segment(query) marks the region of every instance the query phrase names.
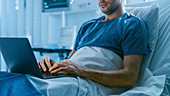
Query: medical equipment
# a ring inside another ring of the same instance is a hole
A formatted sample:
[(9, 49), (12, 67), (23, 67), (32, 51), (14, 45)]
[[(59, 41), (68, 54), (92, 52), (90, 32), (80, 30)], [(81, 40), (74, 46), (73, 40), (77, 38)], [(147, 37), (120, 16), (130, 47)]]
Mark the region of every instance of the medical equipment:
[(65, 11), (70, 9), (70, 0), (43, 0), (42, 3), (42, 8), (43, 8), (42, 12), (47, 12), (60, 11)]

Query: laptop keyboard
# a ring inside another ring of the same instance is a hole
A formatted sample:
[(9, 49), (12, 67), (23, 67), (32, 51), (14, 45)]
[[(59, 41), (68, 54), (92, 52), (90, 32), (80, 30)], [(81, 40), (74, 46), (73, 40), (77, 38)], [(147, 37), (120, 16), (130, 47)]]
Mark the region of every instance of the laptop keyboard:
[(53, 74), (49, 72), (42, 72), (43, 76), (45, 77), (49, 76), (53, 76)]

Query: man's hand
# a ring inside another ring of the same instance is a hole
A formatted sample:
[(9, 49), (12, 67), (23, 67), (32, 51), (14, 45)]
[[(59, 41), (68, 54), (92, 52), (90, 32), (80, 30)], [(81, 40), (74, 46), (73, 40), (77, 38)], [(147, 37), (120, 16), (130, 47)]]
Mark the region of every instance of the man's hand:
[[(39, 62), (38, 61), (39, 67), (40, 69), (45, 72), (49, 71), (49, 70), (56, 62), (49, 57), (46, 57), (43, 59)], [(65, 63), (67, 59), (60, 62), (61, 63)]]
[(47, 72), (50, 67), (51, 69), (51, 66), (56, 62), (54, 61), (50, 58), (48, 57), (46, 57), (44, 58), (39, 62), (38, 63), (39, 67), (42, 71)]
[[(69, 58), (71, 58), (74, 53), (77, 51), (73, 49), (71, 52), (69, 56), (68, 59), (66, 59), (58, 63), (57, 63), (49, 57), (46, 57), (39, 62), (37, 62), (38, 63), (39, 67), (42, 71), (46, 72), (49, 71), (49, 69), (55, 64), (55, 66), (57, 65), (59, 65), (59, 63), (66, 63), (66, 65)], [(54, 69), (52, 69), (53, 70), (55, 69), (55, 67), (53, 67)], [(61, 64), (60, 64), (61, 65)], [(54, 73), (55, 73), (55, 72)]]
[(78, 65), (77, 65), (72, 62), (68, 60), (64, 60), (63, 62), (55, 63), (49, 70), (50, 72), (54, 74), (58, 72), (63, 72), (67, 74), (75, 74), (75, 75), (79, 72), (81, 67)]
[(77, 65), (67, 59), (64, 60), (58, 63), (57, 63), (49, 57), (46, 57), (43, 59), (39, 62), (38, 61), (39, 67), (40, 69), (45, 72), (49, 71), (50, 72), (54, 74), (57, 74), (59, 72), (64, 72), (64, 74), (77, 74), (80, 70), (80, 66)]

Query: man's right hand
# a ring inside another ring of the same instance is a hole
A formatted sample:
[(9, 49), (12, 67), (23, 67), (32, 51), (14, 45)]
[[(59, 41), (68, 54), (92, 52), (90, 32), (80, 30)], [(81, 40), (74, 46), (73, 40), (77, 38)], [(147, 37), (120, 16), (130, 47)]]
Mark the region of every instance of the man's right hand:
[[(44, 58), (40, 61), (38, 63), (40, 69), (45, 72), (49, 71), (49, 70), (56, 62), (49, 57), (46, 57)], [(67, 62), (67, 59), (64, 60), (59, 63), (63, 63)]]

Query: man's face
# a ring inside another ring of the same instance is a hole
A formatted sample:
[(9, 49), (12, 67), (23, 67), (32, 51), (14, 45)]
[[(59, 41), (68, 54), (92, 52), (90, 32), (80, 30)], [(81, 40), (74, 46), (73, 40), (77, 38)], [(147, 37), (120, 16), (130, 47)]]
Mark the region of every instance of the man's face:
[(114, 13), (120, 6), (120, 1), (122, 0), (98, 0), (99, 5), (102, 12), (107, 15)]

